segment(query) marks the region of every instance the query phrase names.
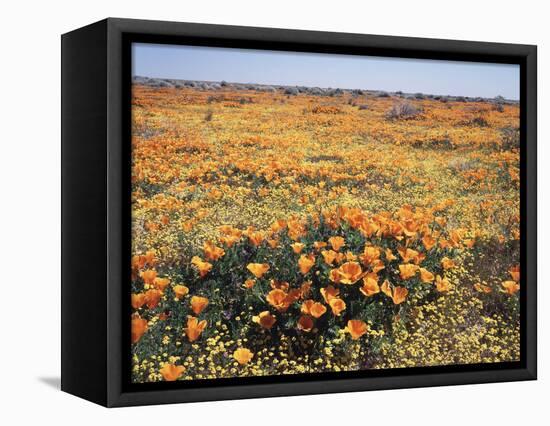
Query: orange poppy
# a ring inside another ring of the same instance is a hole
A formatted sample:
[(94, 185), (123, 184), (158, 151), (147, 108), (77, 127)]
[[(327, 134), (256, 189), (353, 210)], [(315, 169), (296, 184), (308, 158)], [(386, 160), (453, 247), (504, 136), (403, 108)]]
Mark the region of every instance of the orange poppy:
[(454, 261), (446, 257), (444, 257), (441, 261), (441, 263), (442, 267), (446, 270), (456, 267), (456, 265)]
[(403, 247), (399, 247), (397, 250), (400, 255), (405, 263), (411, 262), (412, 261), (418, 256), (419, 252), (415, 250), (408, 248)]
[(200, 336), (204, 330), (206, 328), (207, 324), (206, 320), (198, 321), (198, 318), (192, 316), (188, 316), (187, 322), (187, 326), (184, 330), (184, 332), (187, 336), (190, 342), (196, 341)]
[(385, 252), (386, 260), (391, 261), (397, 259), (397, 258), (389, 248), (385, 250)]
[(270, 268), (268, 264), (253, 263), (249, 263), (251, 264), (248, 264), (247, 269), (258, 279), (262, 277)]
[(185, 370), (186, 369), (182, 366), (177, 366), (173, 364), (169, 363), (166, 363), (159, 371), (162, 375), (165, 381), (174, 381), (178, 379)]
[(311, 292), (312, 281), (305, 281), (300, 287), (300, 296), (301, 298), (305, 298), (308, 297)]
[(241, 365), (244, 365), (248, 363), (252, 359), (254, 355), (249, 349), (245, 348), (238, 348), (233, 354), (234, 359)]
[(208, 260), (215, 261), (219, 259), (223, 256), (224, 256), (225, 252), (222, 248), (216, 246), (210, 241), (208, 241), (204, 243), (203, 249), (205, 257)]
[(511, 276), (514, 281), (519, 282), (520, 278), (520, 265), (517, 265), (510, 268), (509, 272)]
[(344, 311), (346, 309), (346, 305), (344, 301), (342, 299), (338, 298), (331, 298), (328, 303), (331, 308), (332, 312), (335, 316), (339, 316), (343, 310)]
[(429, 283), (433, 282), (435, 278), (433, 274), (431, 272), (424, 268), (420, 268), (420, 278), (423, 283)]
[(315, 263), (315, 257), (311, 254), (309, 255), (301, 255), (299, 261), (298, 259), (298, 264), (300, 272), (304, 275), (308, 273)]
[(156, 277), (157, 277), (157, 272), (154, 270), (150, 269), (141, 272), (140, 275), (144, 282), (151, 285), (153, 284)]
[(256, 283), (255, 279), (247, 279), (246, 281), (245, 279), (244, 286), (245, 288), (249, 289), (253, 288)]
[(203, 297), (199, 296), (193, 296), (190, 301), (192, 310), (196, 315), (198, 315), (205, 309), (209, 302), (208, 298)]
[(174, 295), (175, 293), (176, 298), (180, 299), (186, 296), (189, 292), (189, 288), (183, 285), (177, 285), (173, 287)]
[(479, 283), (475, 283), (473, 287), (475, 287), (473, 288), (479, 292), (480, 292), (488, 294), (492, 292), (492, 288), (486, 285)]
[(301, 312), (312, 316), (315, 318), (318, 318), (322, 316), (326, 311), (327, 310), (325, 306), (320, 303), (310, 299), (305, 301), (304, 301), (301, 308)]
[(370, 246), (365, 246), (361, 259), (364, 265), (368, 266), (379, 260), (380, 254), (380, 249), (376, 247)]
[(353, 284), (363, 277), (365, 275), (362, 271), (360, 264), (356, 262), (346, 262), (337, 269), (340, 278), (339, 282), (346, 284)]
[(322, 242), (316, 241), (315, 243), (314, 241), (313, 247), (317, 250), (318, 250), (327, 246), (327, 244), (326, 242)]
[(270, 285), (272, 289), (278, 289), (288, 292), (290, 286), (288, 282), (284, 281), (278, 281), (273, 279), (271, 280), (270, 281)]
[(270, 247), (270, 248), (274, 249), (278, 247), (279, 241), (278, 239), (268, 239), (267, 242)]
[(405, 264), (403, 265), (399, 265), (400, 275), (400, 277), (404, 280), (409, 279), (415, 276), (417, 271), (420, 270), (418, 266), (414, 264)]
[(394, 304), (398, 305), (405, 301), (408, 294), (408, 290), (404, 287), (400, 286), (394, 287), (390, 285), (389, 281), (385, 280), (380, 288), (383, 293), (387, 296), (391, 298)]
[(249, 232), (248, 235), (249, 240), (254, 246), (258, 247), (262, 242), (264, 238), (264, 235), (260, 232)]
[(366, 296), (369, 297), (380, 292), (380, 288), (376, 279), (375, 279), (371, 276), (366, 276), (363, 280), (363, 285), (360, 289), (361, 293), (362, 293)]
[(313, 328), (314, 324), (312, 318), (306, 315), (302, 315), (299, 319), (297, 323), (297, 328), (306, 332), (310, 332)]
[(156, 255), (154, 251), (150, 250), (145, 253), (144, 258), (145, 261), (148, 265), (153, 266), (156, 264)]
[(336, 298), (339, 294), (340, 290), (330, 285), (325, 288), (320, 288), (320, 292), (324, 299), (326, 303), (329, 303), (332, 298)]
[(345, 326), (345, 331), (349, 333), (351, 336), (353, 340), (357, 340), (362, 336), (368, 331), (368, 327), (366, 323), (364, 321), (360, 320), (348, 320), (346, 328)]
[(259, 324), (262, 328), (270, 330), (276, 322), (276, 317), (272, 315), (269, 311), (264, 311), (257, 315), (258, 316), (253, 316), (252, 319), (253, 322)]
[(134, 255), (131, 260), (132, 268), (136, 270), (142, 269), (145, 266), (146, 260), (145, 256), (135, 255)]
[(280, 289), (275, 289), (270, 291), (266, 297), (266, 301), (271, 305), (281, 312), (285, 312), (288, 308), (292, 301), (288, 294), (284, 291)]
[(166, 278), (161, 278), (157, 277), (154, 279), (153, 286), (156, 288), (161, 291), (164, 291), (170, 282), (170, 279)]
[(517, 282), (513, 281), (505, 281), (501, 284), (507, 294), (512, 295), (519, 291), (520, 287), (520, 286)]
[(137, 343), (145, 332), (146, 332), (148, 327), (147, 320), (142, 318), (137, 315), (132, 316), (131, 323), (131, 339), (132, 343)]
[(326, 264), (330, 265), (333, 263), (337, 256), (337, 254), (335, 251), (331, 250), (322, 250), (321, 253), (323, 257)]
[(138, 309), (142, 307), (144, 305), (145, 301), (145, 294), (143, 293), (139, 293), (137, 294), (132, 294), (131, 297), (131, 304), (134, 309)]
[(438, 274), (436, 277), (436, 287), (437, 291), (442, 292), (446, 292), (450, 290), (450, 283), (448, 279), (446, 278), (441, 278)]
[(151, 309), (155, 308), (158, 304), (162, 296), (162, 292), (156, 289), (152, 289), (145, 292), (145, 295), (144, 300), (148, 308)]
[(304, 244), (296, 242), (296, 243), (291, 244), (292, 250), (293, 248), (294, 253), (298, 254), (302, 251), (305, 246)]
[(202, 278), (208, 274), (212, 268), (213, 266), (211, 263), (203, 261), (200, 257), (196, 256), (194, 256), (191, 261), (192, 264), (198, 269), (200, 277)]
[(339, 251), (340, 248), (345, 245), (345, 239), (339, 236), (335, 236), (330, 238), (329, 237), (328, 241), (334, 251)]
[(331, 269), (329, 273), (329, 279), (333, 282), (337, 284), (339, 283), (341, 278), (339, 273), (338, 269)]
[(434, 247), (436, 243), (436, 239), (431, 235), (426, 235), (422, 238), (422, 242), (426, 250), (429, 250)]

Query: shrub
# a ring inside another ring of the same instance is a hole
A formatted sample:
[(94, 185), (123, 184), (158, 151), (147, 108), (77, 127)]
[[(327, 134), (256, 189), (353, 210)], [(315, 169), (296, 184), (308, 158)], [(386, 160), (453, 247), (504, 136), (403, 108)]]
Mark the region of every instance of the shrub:
[(398, 103), (394, 104), (390, 110), (386, 114), (386, 118), (389, 120), (408, 119), (412, 119), (418, 117), (422, 113), (422, 109), (417, 107), (411, 103), (407, 102)]
[(520, 143), (520, 135), (519, 128), (508, 127), (501, 129), (501, 149), (506, 150), (519, 149)]

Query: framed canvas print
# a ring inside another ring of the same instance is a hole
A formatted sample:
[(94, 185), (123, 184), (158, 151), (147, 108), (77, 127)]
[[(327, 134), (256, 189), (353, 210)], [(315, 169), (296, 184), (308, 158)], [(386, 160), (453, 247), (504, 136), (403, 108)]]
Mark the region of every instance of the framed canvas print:
[(107, 406), (118, 406), (536, 379), (536, 46), (117, 19), (107, 19), (62, 36), (62, 390)]

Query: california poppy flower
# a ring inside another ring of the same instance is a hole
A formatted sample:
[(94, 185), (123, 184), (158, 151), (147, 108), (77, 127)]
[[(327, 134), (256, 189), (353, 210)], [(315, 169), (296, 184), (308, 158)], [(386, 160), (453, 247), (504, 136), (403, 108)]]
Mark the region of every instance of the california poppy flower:
[(519, 291), (520, 287), (520, 286), (517, 282), (513, 281), (505, 281), (501, 284), (504, 289), (504, 291), (510, 295), (512, 295)]
[(399, 264), (400, 277), (404, 280), (409, 279), (415, 276), (417, 271), (420, 270), (418, 266), (414, 264), (404, 264), (400, 265)]
[(322, 250), (321, 253), (323, 257), (326, 264), (328, 265), (332, 265), (337, 256), (337, 254), (335, 251), (331, 250)]
[(368, 266), (379, 260), (380, 254), (380, 249), (376, 247), (370, 246), (365, 246), (361, 259), (364, 265)]
[(421, 281), (425, 283), (429, 283), (433, 282), (435, 278), (433, 274), (431, 272), (424, 268), (421, 268), (419, 269), (420, 273), (420, 277)]
[(314, 241), (313, 247), (317, 250), (321, 250), (319, 249), (323, 248), (327, 246), (327, 243), (325, 242), (316, 241), (315, 243)]
[(216, 261), (222, 257), (223, 255), (224, 257), (225, 251), (221, 248), (216, 246), (210, 241), (208, 241), (204, 243), (203, 249), (205, 257), (207, 260)]
[(331, 285), (330, 285), (325, 288), (320, 288), (320, 292), (324, 299), (326, 303), (329, 303), (332, 298), (336, 298), (339, 294), (340, 290), (336, 288)]
[(196, 256), (194, 256), (191, 261), (192, 264), (198, 269), (200, 277), (202, 278), (206, 276), (214, 266), (211, 263), (203, 261), (200, 257)]
[(268, 311), (264, 311), (255, 316), (253, 316), (252, 319), (253, 322), (259, 324), (262, 328), (270, 330), (276, 322), (276, 318)]
[(279, 289), (275, 289), (270, 291), (266, 297), (267, 302), (279, 311), (284, 312), (287, 310), (291, 303), (290, 299), (285, 291)]
[(334, 251), (339, 251), (341, 247), (345, 245), (345, 240), (343, 237), (337, 236), (336, 236), (329, 238), (328, 241)]
[(164, 291), (170, 282), (170, 279), (166, 278), (161, 278), (157, 277), (154, 279), (153, 286), (156, 288), (161, 291)]
[(249, 264), (248, 264), (247, 268), (255, 277), (259, 279), (260, 278), (269, 270), (269, 264), (251, 263)]
[(155, 266), (156, 262), (156, 253), (152, 250), (150, 250), (145, 253), (144, 258), (145, 262), (150, 266)]
[(252, 359), (254, 355), (249, 349), (245, 348), (238, 348), (233, 354), (234, 359), (241, 365), (244, 365), (248, 363)]
[(437, 291), (442, 292), (446, 292), (450, 290), (450, 283), (448, 279), (446, 278), (441, 278), (438, 274), (436, 277), (436, 287)]
[(436, 242), (436, 239), (431, 235), (427, 234), (422, 238), (422, 242), (426, 250), (428, 250), (428, 251), (435, 246)]
[(142, 307), (145, 303), (145, 294), (143, 293), (139, 293), (137, 294), (131, 294), (131, 304), (134, 309), (138, 309)]
[(300, 243), (296, 242), (292, 244), (291, 243), (292, 250), (293, 248), (294, 253), (298, 254), (302, 251), (305, 246), (303, 243)]
[(198, 318), (192, 316), (188, 316), (187, 322), (187, 326), (184, 330), (184, 332), (187, 336), (190, 342), (196, 341), (204, 330), (206, 328), (207, 324), (206, 320), (198, 321)]
[(320, 303), (310, 299), (305, 301), (304, 301), (301, 308), (301, 312), (310, 315), (315, 318), (318, 318), (322, 316), (326, 311), (327, 310), (325, 306)]
[(353, 340), (357, 340), (362, 336), (368, 331), (368, 327), (366, 323), (364, 321), (360, 320), (348, 320), (346, 328), (345, 326), (345, 331), (349, 333), (351, 336)]
[(162, 292), (159, 290), (155, 289), (151, 289), (146, 292), (145, 293), (145, 303), (149, 309), (151, 309), (155, 308), (158, 304), (162, 296)]
[(162, 375), (165, 381), (174, 381), (178, 379), (185, 370), (186, 369), (182, 366), (177, 366), (173, 364), (170, 363), (166, 363), (159, 371)]
[(137, 343), (145, 332), (146, 332), (148, 327), (147, 320), (143, 319), (138, 315), (133, 315), (131, 321), (131, 339), (132, 343)]
[(154, 270), (150, 269), (148, 270), (142, 271), (140, 274), (141, 278), (144, 280), (145, 284), (153, 285), (154, 281), (157, 276), (157, 272)]
[(383, 293), (387, 296), (391, 298), (394, 304), (398, 305), (405, 301), (408, 294), (408, 290), (404, 287), (401, 286), (393, 287), (386, 279), (380, 288)]
[(337, 269), (340, 278), (339, 282), (345, 284), (353, 284), (363, 277), (363, 273), (361, 267), (358, 262), (346, 262)]
[(308, 297), (311, 292), (312, 281), (305, 281), (300, 287), (300, 296), (301, 298), (305, 298)]
[(332, 312), (335, 316), (339, 316), (343, 310), (344, 311), (346, 309), (346, 305), (344, 301), (342, 299), (338, 298), (331, 298), (328, 303), (331, 308)]
[(315, 263), (315, 258), (314, 256), (310, 254), (311, 255), (301, 255), (299, 261), (298, 259), (298, 264), (300, 272), (304, 275), (308, 273)]
[(257, 247), (261, 244), (264, 239), (264, 237), (263, 233), (259, 232), (249, 232), (248, 235), (249, 241), (256, 247)]
[(196, 315), (198, 315), (205, 309), (209, 302), (208, 298), (203, 297), (199, 296), (193, 296), (190, 302), (192, 310)]
[(366, 296), (369, 297), (380, 292), (380, 288), (378, 284), (377, 280), (370, 276), (367, 276), (363, 278), (363, 285), (360, 289), (361, 293), (362, 293)]
[(408, 263), (412, 261), (418, 256), (419, 252), (415, 250), (408, 248), (402, 247), (398, 247), (398, 252), (402, 258), (405, 263)]
[(386, 260), (391, 261), (397, 259), (397, 258), (389, 248), (385, 250), (385, 254)]
[(454, 261), (446, 257), (444, 257), (441, 261), (441, 263), (442, 267), (446, 270), (456, 267), (456, 265)]
[(184, 285), (175, 285), (173, 288), (174, 293), (176, 297), (176, 298), (180, 299), (184, 297), (189, 293), (189, 288)]
[(486, 285), (479, 283), (475, 283), (474, 286), (473, 286), (476, 291), (488, 294), (492, 292), (492, 288)]
[(313, 329), (314, 323), (311, 317), (306, 315), (302, 315), (299, 319), (297, 323), (297, 328), (302, 331), (309, 332)]
[(254, 279), (247, 279), (246, 281), (245, 279), (244, 286), (245, 288), (249, 289), (253, 288), (256, 283), (256, 280)]
[(519, 265), (515, 265), (509, 269), (509, 272), (511, 276), (514, 281), (519, 282), (520, 278), (520, 267)]

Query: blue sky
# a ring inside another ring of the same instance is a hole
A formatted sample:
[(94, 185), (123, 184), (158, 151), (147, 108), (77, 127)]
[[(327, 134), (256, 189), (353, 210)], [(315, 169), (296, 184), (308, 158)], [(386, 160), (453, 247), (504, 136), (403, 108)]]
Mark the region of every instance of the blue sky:
[(286, 52), (241, 49), (134, 43), (132, 47), (132, 75), (163, 78), (267, 84), (296, 85), (340, 88), (397, 91), (432, 94), (492, 97), (500, 95), (510, 99), (519, 99), (519, 65), (371, 57), (347, 55)]

